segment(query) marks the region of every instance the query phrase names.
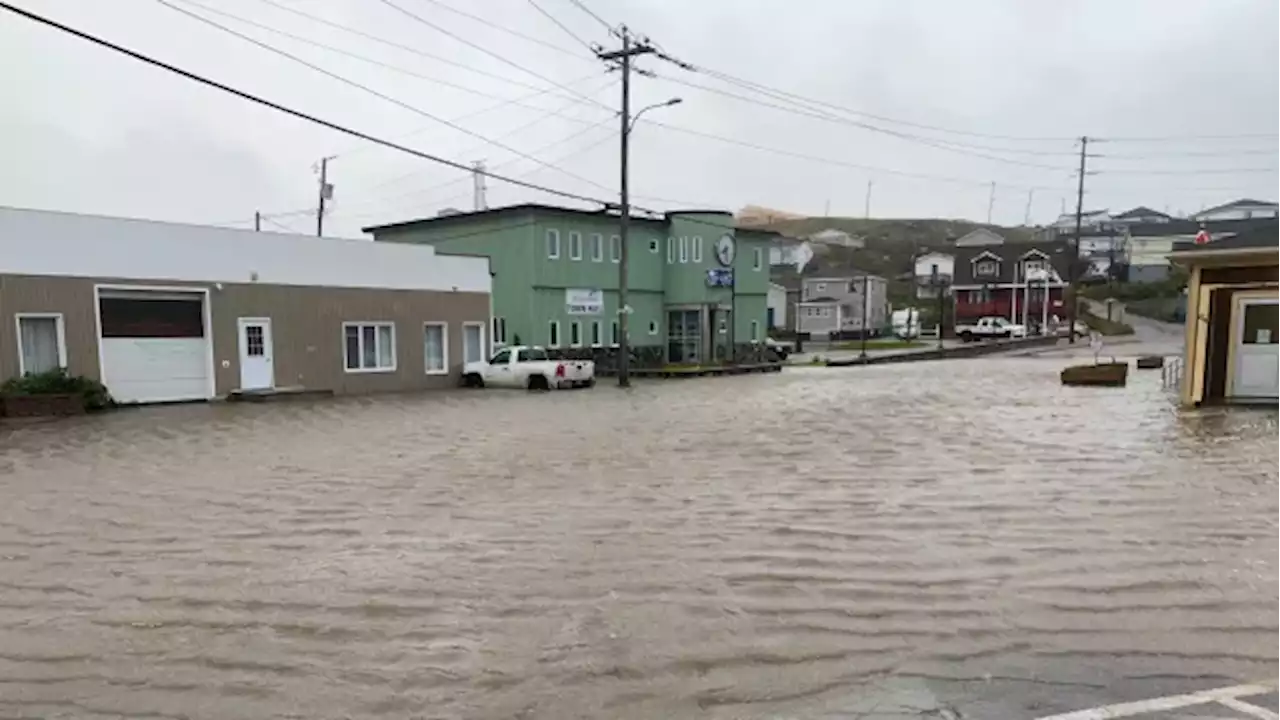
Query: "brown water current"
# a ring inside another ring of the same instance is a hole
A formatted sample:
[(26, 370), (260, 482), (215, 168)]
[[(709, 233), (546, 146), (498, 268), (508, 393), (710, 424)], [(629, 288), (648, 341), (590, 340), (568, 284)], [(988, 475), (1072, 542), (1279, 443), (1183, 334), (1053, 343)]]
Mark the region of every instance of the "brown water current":
[(641, 384), (626, 394), (607, 385), (581, 392), (466, 391), (290, 404), (151, 408), (32, 426), (0, 426), (0, 718), (772, 718), (836, 717), (888, 688), (907, 689), (965, 717), (1019, 716), (1267, 677), (1277, 673), (1277, 412), (1175, 409), (1155, 374), (1135, 374), (1129, 389), (1063, 389), (1055, 383), (1060, 361), (1024, 358), (827, 370), (797, 368), (780, 375)]

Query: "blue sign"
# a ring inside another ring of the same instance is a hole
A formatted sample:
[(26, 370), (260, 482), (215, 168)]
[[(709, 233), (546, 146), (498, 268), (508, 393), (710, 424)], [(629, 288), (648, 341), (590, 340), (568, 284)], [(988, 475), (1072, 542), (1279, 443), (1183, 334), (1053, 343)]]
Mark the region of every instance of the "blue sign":
[(719, 268), (707, 269), (707, 287), (734, 287), (734, 277), (732, 269)]

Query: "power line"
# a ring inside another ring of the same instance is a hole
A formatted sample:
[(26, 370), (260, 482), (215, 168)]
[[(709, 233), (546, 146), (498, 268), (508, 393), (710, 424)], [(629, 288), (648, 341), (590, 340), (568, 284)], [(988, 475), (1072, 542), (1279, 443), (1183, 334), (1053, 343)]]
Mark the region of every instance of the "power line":
[(1102, 143), (1120, 142), (1125, 143), (1152, 143), (1175, 142), (1204, 141), (1222, 141), (1272, 139), (1277, 138), (1280, 134), (1274, 133), (1256, 133), (1250, 134), (1193, 135), (1153, 137), (1110, 137), (1090, 138), (1090, 140)]
[(612, 34), (617, 34), (616, 28), (594, 12), (580, 0), (570, 0), (568, 1), (596, 21)]
[(443, 10), (483, 24), (491, 28), (539, 45), (576, 59), (593, 62), (593, 60), (573, 51), (568, 50), (561, 46), (521, 32), (492, 22), (486, 19), (455, 8), (439, 0), (426, 0)]
[(582, 45), (590, 52), (594, 53), (596, 51), (591, 44), (579, 36), (564, 24), (559, 21), (556, 17), (544, 9), (534, 0), (526, 0), (533, 8), (577, 42)]
[(579, 97), (588, 102), (599, 104), (574, 90), (565, 86), (498, 53), (489, 50), (448, 30), (397, 4), (391, 0), (379, 0), (383, 4), (420, 23), (463, 44), (473, 48), (510, 66)]
[[(550, 92), (549, 88), (540, 88), (535, 85), (477, 68), (440, 55), (430, 53), (413, 46), (404, 44), (370, 33), (356, 29), (281, 3), (276, 0), (260, 0), (258, 1), (334, 29), (396, 49), (460, 68), (479, 75), (529, 89)], [(216, 11), (224, 16), (235, 17), (224, 11)], [(282, 31), (271, 29), (272, 32), (282, 33)], [(192, 4), (191, 0), (185, 0)]]
[[(284, 57), (340, 82), (368, 93), (385, 101), (435, 121), (512, 153), (542, 164), (540, 160), (519, 150), (499, 142), (494, 141), (461, 125), (435, 115), (403, 101), (321, 67), (292, 54), (227, 27), (207, 18), (178, 6), (167, 0), (155, 0), (160, 4), (241, 39), (267, 51)], [(561, 169), (547, 166), (575, 179), (608, 190), (609, 188), (589, 179)], [(473, 170), (470, 166), (466, 166), (469, 172)]]
[[(205, 86), (213, 88), (253, 103), (365, 141), (391, 148), (419, 158), (473, 173), (474, 168), (445, 158), (410, 148), (292, 108), (208, 78), (42, 16), (22, 9), (0, 0), (0, 8), (39, 24), (58, 30), (62, 32)], [(574, 200), (605, 206), (610, 203), (599, 199), (532, 183), (486, 171), (482, 174), (495, 180)]]
[(1244, 149), (1238, 150), (1224, 149), (1216, 151), (1175, 151), (1163, 152), (1159, 151), (1136, 154), (1122, 153), (1092, 153), (1090, 157), (1116, 159), (1131, 159), (1135, 160), (1171, 157), (1226, 157), (1259, 155), (1280, 156), (1280, 149), (1271, 148), (1269, 149)]

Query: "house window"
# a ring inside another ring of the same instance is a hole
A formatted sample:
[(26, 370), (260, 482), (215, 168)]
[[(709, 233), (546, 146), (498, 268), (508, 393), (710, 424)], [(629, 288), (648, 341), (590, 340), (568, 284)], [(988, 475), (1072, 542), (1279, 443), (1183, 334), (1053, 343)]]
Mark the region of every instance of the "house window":
[(367, 372), (391, 372), (396, 370), (395, 330), (394, 323), (382, 322), (371, 322), (367, 323), (344, 323), (345, 370), (350, 373)]
[(447, 363), (447, 324), (438, 322), (425, 322), (424, 347), (425, 369), (427, 374), (431, 375), (448, 374)]
[(703, 240), (701, 236), (694, 236), (692, 239), (691, 258), (693, 263), (701, 263), (703, 255)]
[(660, 249), (660, 241), (657, 239), (649, 239), (649, 251), (655, 254), (659, 253)]
[(19, 371), (21, 375), (42, 373), (66, 367), (65, 333), (62, 314), (18, 314), (17, 318), (19, 361)]
[(648, 325), (648, 334), (652, 336), (659, 334), (659, 326), (657, 321), (651, 320)]
[(591, 235), (591, 260), (594, 262), (603, 262), (604, 258), (604, 239), (602, 234), (595, 233)]
[(681, 236), (679, 239), (679, 262), (683, 264), (688, 262), (689, 258), (689, 238), (685, 236)]
[(758, 321), (752, 320), (750, 324), (750, 336), (752, 342), (759, 342), (759, 325)]
[(505, 318), (495, 317), (492, 320), (492, 325), (491, 336), (495, 344), (506, 344), (507, 340), (506, 331)]
[(667, 237), (667, 264), (675, 264), (676, 239), (674, 237)]
[(548, 229), (545, 235), (547, 259), (556, 259), (560, 257), (560, 232), (556, 229)]
[(611, 345), (617, 346), (619, 344), (620, 330), (619, 321), (615, 320), (611, 324)]
[(613, 235), (610, 239), (611, 253), (610, 251), (611, 262), (616, 263), (620, 263), (622, 252), (621, 238), (617, 235)]
[(763, 266), (763, 252), (761, 248), (756, 248), (753, 252), (753, 270), (760, 271)]
[(814, 291), (820, 293), (826, 291), (826, 283), (817, 283), (814, 287)]
[(581, 347), (581, 325), (579, 321), (572, 321), (570, 327), (571, 334), (570, 341), (570, 347)]
[(572, 231), (568, 234), (569, 250), (569, 258), (572, 260), (582, 260), (582, 237), (580, 232)]
[(1031, 273), (1043, 271), (1045, 268), (1044, 260), (1028, 260), (1024, 262), (1024, 268), (1023, 272), (1024, 278), (1028, 277)]
[(463, 323), (463, 363), (479, 362), (485, 358), (484, 345), (484, 323), (472, 322)]
[(597, 320), (598, 321), (592, 321), (591, 328), (591, 344), (593, 347), (597, 347), (601, 345), (602, 331), (602, 327), (601, 322)]
[(552, 320), (549, 324), (549, 340), (548, 345), (552, 347), (558, 347), (560, 343), (560, 326), (558, 321)]
[(998, 267), (996, 262), (992, 260), (984, 260), (977, 263), (975, 269), (975, 275), (982, 276), (992, 276), (996, 275), (998, 271)]

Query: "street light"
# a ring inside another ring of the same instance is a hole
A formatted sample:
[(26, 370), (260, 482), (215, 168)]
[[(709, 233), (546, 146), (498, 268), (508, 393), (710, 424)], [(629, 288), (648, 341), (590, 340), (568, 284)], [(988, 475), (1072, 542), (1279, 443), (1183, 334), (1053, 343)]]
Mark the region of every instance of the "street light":
[(637, 119), (647, 111), (655, 108), (672, 106), (683, 102), (678, 97), (643, 108), (631, 118), (629, 111), (629, 92), (628, 69), (624, 64), (623, 73), (623, 102), (621, 116), (622, 131), (620, 141), (620, 200), (619, 204), (620, 218), (619, 235), (621, 250), (619, 261), (619, 323), (620, 329), (619, 348), (618, 387), (630, 387), (629, 370), (630, 362), (628, 288), (629, 244), (628, 238), (630, 213), (629, 194), (629, 137)]

